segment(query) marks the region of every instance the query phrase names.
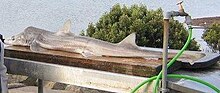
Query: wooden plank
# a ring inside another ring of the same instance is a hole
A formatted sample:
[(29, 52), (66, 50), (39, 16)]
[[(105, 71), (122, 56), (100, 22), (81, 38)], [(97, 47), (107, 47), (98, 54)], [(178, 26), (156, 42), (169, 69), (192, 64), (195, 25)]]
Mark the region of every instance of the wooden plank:
[[(77, 67), (87, 68), (92, 69), (106, 71), (110, 72), (126, 74), (130, 75), (141, 76), (147, 76), (147, 77), (156, 75), (157, 74), (158, 74), (161, 69), (161, 65), (162, 61), (161, 59), (157, 60), (153, 59), (133, 58), (105, 57), (94, 57), (86, 58), (79, 54), (66, 52), (58, 51), (54, 51), (50, 50), (43, 52), (38, 52), (38, 53), (30, 51), (29, 47), (11, 46), (9, 46), (5, 48), (5, 57), (17, 58), (21, 59), (30, 60), (41, 62), (57, 64), (70, 66)], [(175, 71), (181, 67), (180, 62), (176, 62), (173, 67), (169, 69), (169, 72)]]

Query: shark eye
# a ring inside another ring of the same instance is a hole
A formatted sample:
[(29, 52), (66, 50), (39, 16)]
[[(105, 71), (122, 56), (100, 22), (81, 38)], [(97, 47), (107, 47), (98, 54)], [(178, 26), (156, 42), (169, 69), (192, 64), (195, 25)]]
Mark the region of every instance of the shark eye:
[(15, 38), (14, 35), (13, 37), (12, 35), (11, 40), (13, 40), (14, 42)]

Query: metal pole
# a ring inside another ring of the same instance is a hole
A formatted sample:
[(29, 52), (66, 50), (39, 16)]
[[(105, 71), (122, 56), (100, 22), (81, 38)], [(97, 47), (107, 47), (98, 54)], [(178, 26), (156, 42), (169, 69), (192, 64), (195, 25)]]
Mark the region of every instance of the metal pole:
[(166, 93), (167, 91), (167, 87), (166, 82), (167, 84), (166, 80), (167, 82), (167, 66), (168, 52), (168, 45), (169, 31), (169, 19), (164, 19), (164, 29), (163, 44), (163, 57), (162, 72), (163, 70), (162, 77), (162, 90), (161, 88), (162, 93)]
[(38, 80), (38, 93), (43, 93), (43, 80), (39, 79)]

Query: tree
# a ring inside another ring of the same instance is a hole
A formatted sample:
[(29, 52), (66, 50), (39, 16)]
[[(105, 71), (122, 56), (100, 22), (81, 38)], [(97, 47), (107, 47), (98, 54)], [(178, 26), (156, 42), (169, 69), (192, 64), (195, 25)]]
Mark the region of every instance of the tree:
[(208, 28), (204, 33), (202, 37), (208, 44), (210, 46), (215, 50), (216, 50), (220, 51), (220, 24), (215, 23), (213, 24), (209, 27)]
[[(137, 45), (142, 46), (153, 47), (162, 48), (163, 36), (163, 12), (161, 8), (160, 8), (156, 10), (148, 10), (146, 6), (142, 5), (132, 5), (130, 8), (124, 5), (122, 8), (119, 4), (115, 4), (109, 12), (102, 15), (98, 22), (96, 24), (90, 23), (87, 28), (85, 32), (83, 31), (82, 30), (81, 35), (85, 35), (91, 37), (114, 43), (117, 43), (124, 39), (127, 36), (133, 32), (136, 32), (136, 41)], [(171, 26), (170, 31), (169, 48), (176, 49), (180, 49), (184, 44), (188, 35), (187, 31), (184, 28), (182, 24), (177, 21), (172, 19), (170, 25)], [(196, 41), (192, 40), (191, 44), (189, 48), (191, 50), (198, 50), (199, 48)]]

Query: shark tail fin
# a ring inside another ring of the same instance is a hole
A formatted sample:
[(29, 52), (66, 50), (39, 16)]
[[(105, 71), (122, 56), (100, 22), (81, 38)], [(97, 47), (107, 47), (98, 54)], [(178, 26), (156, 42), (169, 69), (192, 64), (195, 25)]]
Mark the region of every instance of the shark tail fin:
[(132, 48), (138, 48), (138, 47), (135, 42), (136, 38), (136, 33), (134, 33), (136, 32), (132, 33), (129, 35), (124, 39), (120, 42), (117, 44), (120, 46)]
[(59, 29), (56, 33), (56, 35), (61, 35), (70, 34), (74, 34), (70, 32), (71, 28), (71, 20), (69, 18), (64, 24), (62, 28)]

